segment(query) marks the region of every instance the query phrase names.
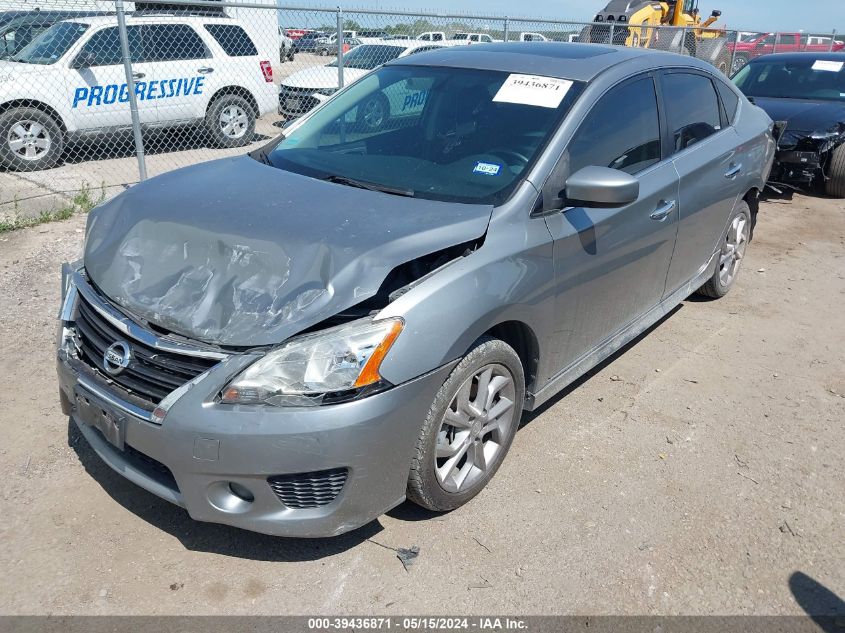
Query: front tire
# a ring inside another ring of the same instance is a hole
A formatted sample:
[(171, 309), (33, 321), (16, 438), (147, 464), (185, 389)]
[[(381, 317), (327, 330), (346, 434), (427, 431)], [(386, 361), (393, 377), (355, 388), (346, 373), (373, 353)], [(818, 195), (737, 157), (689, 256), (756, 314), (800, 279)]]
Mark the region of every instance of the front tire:
[(253, 108), (247, 100), (238, 94), (227, 94), (219, 97), (212, 103), (207, 112), (205, 124), (212, 143), (215, 147), (224, 148), (240, 147), (248, 144), (253, 140), (256, 121), (256, 115)]
[(729, 223), (726, 234), (723, 238), (716, 269), (711, 277), (697, 292), (704, 296), (716, 299), (723, 297), (729, 292), (737, 277), (751, 236), (752, 222), (750, 207), (745, 201), (741, 201), (737, 206)]
[(837, 198), (845, 198), (845, 145), (841, 145), (833, 151), (831, 158), (829, 172), (829, 178), (825, 184), (825, 188), (827, 195)]
[(516, 352), (501, 340), (486, 337), (479, 340), (453, 370), (438, 392), (420, 431), (407, 486), (407, 498), (425, 508), (436, 511), (448, 511), (460, 507), (479, 493), (492, 478), (505, 458), (520, 422), (525, 394), (525, 380), (522, 364)]
[(64, 134), (58, 122), (43, 110), (27, 107), (11, 108), (0, 115), (0, 165), (10, 170), (19, 172), (44, 170), (55, 166), (61, 157), (64, 144)]

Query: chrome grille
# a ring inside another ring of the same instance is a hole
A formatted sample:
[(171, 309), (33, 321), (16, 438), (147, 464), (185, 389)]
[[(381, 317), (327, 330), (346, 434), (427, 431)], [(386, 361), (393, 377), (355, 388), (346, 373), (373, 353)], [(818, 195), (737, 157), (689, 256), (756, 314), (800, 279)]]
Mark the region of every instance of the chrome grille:
[[(125, 335), (100, 314), (80, 292), (75, 323), (80, 345), (80, 359), (108, 380), (113, 381), (131, 393), (156, 405), (168, 394), (207, 370), (217, 363), (217, 359), (195, 357), (157, 349), (139, 342)], [(120, 374), (112, 375), (105, 371), (103, 357), (106, 349), (117, 341), (126, 341), (131, 351), (131, 362)]]
[(348, 468), (337, 468), (329, 470), (288, 475), (278, 475), (268, 478), (268, 483), (282, 503), (288, 507), (298, 509), (316, 508), (331, 503), (338, 495), (342, 489), (348, 477)]

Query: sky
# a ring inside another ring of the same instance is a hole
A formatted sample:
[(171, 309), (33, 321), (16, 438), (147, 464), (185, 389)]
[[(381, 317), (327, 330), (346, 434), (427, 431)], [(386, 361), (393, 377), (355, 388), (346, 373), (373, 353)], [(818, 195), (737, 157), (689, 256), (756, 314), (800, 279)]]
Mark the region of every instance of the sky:
[[(762, 31), (817, 31), (827, 33), (836, 28), (839, 33), (845, 32), (845, 0), (700, 0), (701, 15), (708, 16), (713, 9), (720, 9), (723, 15), (718, 25), (731, 29)], [(589, 21), (610, 0), (530, 0), (519, 2), (512, 0), (485, 0), (481, 2), (466, 0), (379, 0), (355, 0), (348, 2), (323, 2), (319, 1), (313, 4), (336, 6), (338, 4), (355, 7), (389, 10), (400, 8), (405, 11), (448, 12), (537, 17), (566, 20)]]

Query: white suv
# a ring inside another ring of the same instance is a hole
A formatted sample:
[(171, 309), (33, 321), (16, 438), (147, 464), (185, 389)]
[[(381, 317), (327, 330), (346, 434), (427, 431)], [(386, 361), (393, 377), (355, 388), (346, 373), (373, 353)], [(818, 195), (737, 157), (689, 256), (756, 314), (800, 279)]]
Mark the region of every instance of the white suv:
[[(69, 19), (52, 26), (18, 54), (0, 63), (0, 166), (15, 171), (32, 171), (52, 167), (60, 160), (65, 142), (79, 136), (107, 134), (132, 128), (129, 98), (116, 19), (112, 16)], [(127, 30), (139, 118), (145, 128), (202, 124), (206, 129), (212, 144), (219, 147), (238, 147), (252, 142), (256, 118), (278, 107), (270, 59), (262, 59), (252, 39), (242, 25), (229, 18), (159, 15), (138, 15), (127, 18)]]

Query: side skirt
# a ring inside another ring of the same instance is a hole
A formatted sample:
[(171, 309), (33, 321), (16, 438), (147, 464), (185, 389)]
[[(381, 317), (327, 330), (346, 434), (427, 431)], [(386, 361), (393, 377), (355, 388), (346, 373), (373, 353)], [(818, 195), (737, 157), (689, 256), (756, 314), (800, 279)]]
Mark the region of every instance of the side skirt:
[(569, 385), (646, 331), (705, 283), (713, 273), (718, 260), (718, 251), (712, 255), (710, 260), (697, 275), (639, 318), (614, 335), (604, 341), (553, 377), (544, 387), (534, 394), (527, 394), (524, 409), (530, 411), (536, 409)]

